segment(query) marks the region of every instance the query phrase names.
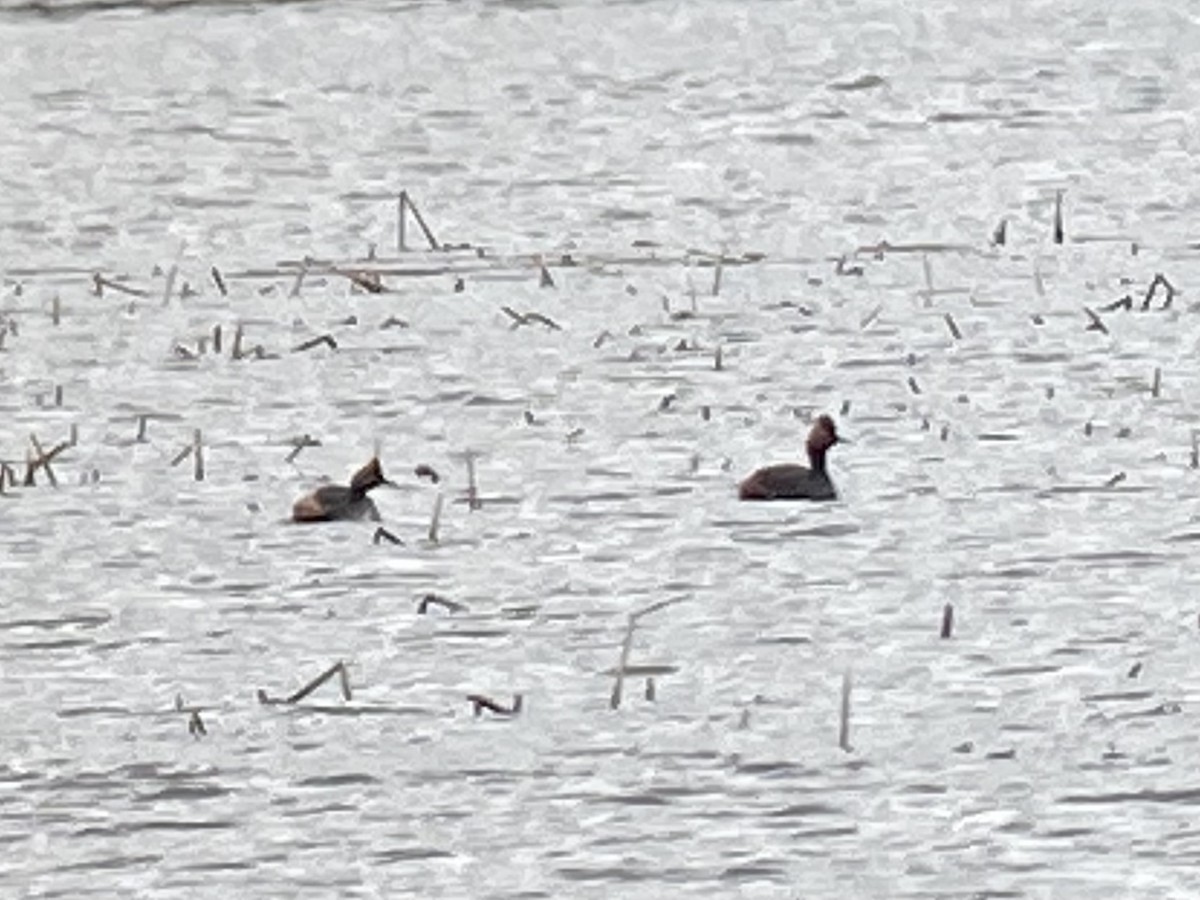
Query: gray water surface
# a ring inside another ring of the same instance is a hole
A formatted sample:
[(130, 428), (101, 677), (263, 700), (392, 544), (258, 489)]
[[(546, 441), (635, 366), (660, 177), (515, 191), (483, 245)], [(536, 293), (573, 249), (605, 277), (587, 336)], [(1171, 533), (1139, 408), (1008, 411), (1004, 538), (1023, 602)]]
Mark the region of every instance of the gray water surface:
[[(208, 4), (167, 9), (1, 5), (0, 154), (0, 455), (23, 474), (31, 433), (47, 448), (78, 432), (46, 478), (0, 496), (0, 665), (7, 696), (0, 746), (0, 893), (25, 897), (613, 897), (1187, 897), (1196, 894), (1200, 788), (1190, 716), (1196, 638), (1196, 348), (1193, 152), (1200, 84), (1197, 22), (1168, 3), (1099, 11), (1089, 4), (563, 2)], [(735, 483), (757, 465), (799, 457), (808, 420), (829, 411), (852, 442), (830, 456), (841, 500), (825, 505), (738, 504)], [(374, 524), (290, 525), (291, 502), (327, 477), (343, 482), (376, 448), (399, 488), (377, 492), (384, 525), (405, 544), (372, 543)], [(634, 677), (617, 712), (608, 703), (629, 613), (675, 600), (639, 622), (631, 662), (665, 667), (652, 702)], [(396, 195), (407, 189), (441, 240), (487, 248), (396, 256)], [(329, 683), (295, 706), (259, 705), (256, 690), (283, 697), (342, 659), (353, 697)], [(389, 270), (377, 295), (316, 264), (294, 290), (304, 257)], [(473, 717), (469, 693), (525, 702), (516, 718)], [(207, 477), (171, 462), (201, 431)], [(1156, 272), (1179, 290), (1170, 303), (1139, 309)], [(849, 752), (837, 746), (844, 673), (852, 682)], [(1055, 191), (1065, 190), (1068, 242), (1050, 242)], [(465, 604), (464, 612), (415, 611), (428, 592)], [(468, 506), (466, 453), (475, 455), (481, 508)], [(235, 328), (266, 357), (230, 358)], [(1103, 333), (1086, 316), (1130, 293), (1134, 309), (1102, 312)], [(93, 291), (94, 272), (142, 292)], [(427, 534), (438, 492), (445, 502), (437, 544)], [(938, 638), (944, 605), (955, 608), (954, 638)], [(553, 320), (516, 327), (503, 307)], [(188, 735), (190, 708), (199, 706), (207, 735)], [(444, 476), (437, 486), (412, 474), (421, 463)], [(338, 346), (292, 351), (322, 333)], [(288, 462), (294, 437), (320, 440)], [(557, 285), (539, 288), (539, 255)], [(1008, 243), (987, 241), (1005, 217)]]

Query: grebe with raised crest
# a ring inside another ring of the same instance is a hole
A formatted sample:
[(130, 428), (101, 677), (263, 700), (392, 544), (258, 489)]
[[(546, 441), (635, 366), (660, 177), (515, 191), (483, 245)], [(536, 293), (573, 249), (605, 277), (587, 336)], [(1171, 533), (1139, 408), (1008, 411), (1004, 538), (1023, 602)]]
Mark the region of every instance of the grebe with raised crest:
[(394, 485), (384, 477), (378, 457), (374, 457), (355, 473), (348, 486), (336, 485), (327, 485), (320, 487), (296, 501), (293, 507), (293, 521), (307, 523), (368, 518), (373, 521), (380, 521), (380, 516), (375, 504), (368, 495), (370, 491), (381, 485)]

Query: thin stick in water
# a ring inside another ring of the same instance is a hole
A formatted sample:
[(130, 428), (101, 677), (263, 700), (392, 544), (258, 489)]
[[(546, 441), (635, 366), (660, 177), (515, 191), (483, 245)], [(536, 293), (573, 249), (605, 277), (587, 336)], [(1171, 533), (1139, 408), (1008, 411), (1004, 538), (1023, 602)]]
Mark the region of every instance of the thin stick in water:
[(954, 319), (950, 313), (944, 313), (944, 319), (953, 337), (957, 340), (962, 340), (962, 334), (957, 325)]
[(472, 704), (475, 717), (480, 717), (482, 710), (487, 710), (498, 716), (509, 717), (518, 715), (523, 707), (523, 695), (518, 693), (513, 695), (512, 705), (507, 706), (481, 694), (469, 694), (466, 699)]
[(228, 296), (226, 285), (221, 273), (215, 264), (209, 269), (212, 279), (222, 297)]
[(428, 540), (435, 544), (439, 542), (439, 531), (443, 502), (443, 498), (440, 490), (436, 497), (432, 513), (428, 534)]
[(205, 474), (202, 444), (202, 435), (200, 429), (195, 429), (193, 436), (194, 481), (204, 481)]
[(1054, 226), (1053, 235), (1054, 243), (1059, 245), (1063, 244), (1065, 235), (1063, 211), (1063, 204), (1064, 190), (1057, 190), (1055, 201)]
[(1161, 369), (1157, 366), (1154, 370), (1151, 388), (1151, 397), (1156, 398), (1160, 397), (1161, 385)]
[(1099, 315), (1094, 311), (1087, 307), (1083, 308), (1090, 321), (1089, 325), (1084, 329), (1088, 331), (1098, 331), (1106, 335), (1110, 333)]
[(318, 346), (325, 345), (332, 349), (337, 349), (338, 345), (335, 339), (327, 333), (322, 335), (312, 338), (302, 343), (293, 349), (293, 352), (303, 352), (314, 348)]
[(421, 229), (429, 245), (430, 249), (436, 251), (441, 249), (439, 243), (428, 226), (423, 216), (407, 192), (403, 192), (402, 196), (406, 204), (408, 209), (412, 214), (418, 225)]
[(262, 688), (258, 692), (259, 702), (266, 704), (294, 704), (302, 700), (334, 676), (340, 674), (343, 699), (349, 701), (351, 697), (346, 667), (342, 661), (338, 661), (307, 684), (286, 698), (281, 699), (271, 698)]
[(307, 274), (307, 258), (298, 270), (292, 286), (289, 292), (289, 297), (294, 298), (299, 296), (305, 278)]
[(468, 473), (468, 508), (473, 511), (482, 508), (482, 502), (479, 496), (478, 488), (476, 479), (475, 458), (474, 454), (468, 453), (466, 457), (466, 461)]
[(394, 545), (403, 545), (404, 541), (390, 531), (381, 526), (377, 527), (373, 535), (372, 543), (377, 545), (385, 540)]
[(711, 294), (714, 297), (718, 296), (720, 291), (723, 273), (723, 258), (719, 258), (714, 268), (714, 275)]
[(407, 192), (402, 190), (398, 197), (397, 204), (397, 249), (401, 254), (407, 250), (406, 239), (406, 222)]
[(628, 618), (626, 633), (623, 640), (620, 656), (610, 700), (610, 709), (616, 710), (620, 707), (626, 671), (632, 646), (633, 635), (636, 628), (637, 618), (632, 613)]
[(843, 674), (841, 697), (839, 732), (839, 747), (846, 752), (851, 752), (852, 749), (849, 742), (851, 694), (851, 675), (849, 669)]
[(440, 607), (452, 613), (466, 611), (467, 607), (463, 604), (448, 599), (436, 594), (428, 593), (421, 598), (417, 607), (417, 613), (421, 615), (425, 615), (431, 605)]
[(952, 636), (954, 619), (954, 611), (951, 603), (945, 603), (943, 610), (941, 632), (941, 639), (948, 639)]
[(167, 272), (166, 280), (164, 289), (163, 302), (164, 306), (168, 305), (173, 291), (175, 282), (178, 274), (178, 266), (173, 264)]
[(59, 295), (55, 294), (52, 301), (52, 324), (56, 326), (60, 325), (61, 315), (61, 301)]

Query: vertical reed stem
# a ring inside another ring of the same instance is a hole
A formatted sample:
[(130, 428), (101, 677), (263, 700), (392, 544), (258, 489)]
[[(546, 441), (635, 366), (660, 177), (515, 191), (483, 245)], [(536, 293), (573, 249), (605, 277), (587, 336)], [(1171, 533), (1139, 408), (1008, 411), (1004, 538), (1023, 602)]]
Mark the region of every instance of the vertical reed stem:
[(841, 697), (839, 737), (839, 747), (846, 752), (851, 752), (851, 747), (849, 742), (850, 720), (851, 675), (849, 669), (843, 674)]
[(204, 480), (205, 475), (202, 448), (202, 437), (200, 429), (195, 429), (193, 436), (194, 480), (199, 482)]
[(945, 603), (943, 610), (941, 633), (941, 639), (948, 639), (952, 637), (954, 616), (954, 611), (951, 603)]

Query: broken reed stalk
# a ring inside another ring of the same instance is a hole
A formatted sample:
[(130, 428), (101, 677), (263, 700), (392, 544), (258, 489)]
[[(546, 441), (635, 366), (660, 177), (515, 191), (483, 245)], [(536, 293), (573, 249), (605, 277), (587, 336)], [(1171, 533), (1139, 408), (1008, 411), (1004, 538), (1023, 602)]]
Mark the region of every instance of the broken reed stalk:
[(57, 293), (52, 300), (52, 324), (59, 327), (61, 318), (61, 301), (59, 296)]
[(376, 294), (383, 293), (387, 290), (382, 282), (381, 277), (378, 273), (370, 272), (359, 272), (345, 269), (331, 268), (331, 272), (346, 278), (363, 291)]
[(406, 238), (406, 212), (411, 212), (422, 232), (432, 251), (442, 249), (424, 219), (424, 218), (406, 190), (402, 190), (398, 199), (398, 250), (402, 252), (407, 251)]
[(1161, 390), (1161, 369), (1157, 366), (1154, 370), (1151, 388), (1151, 396), (1154, 398), (1159, 398)]
[(539, 286), (542, 288), (555, 288), (556, 286), (553, 277), (544, 262), (539, 262), (540, 273), (539, 278)]
[(1087, 331), (1098, 331), (1108, 336), (1110, 333), (1099, 315), (1088, 307), (1082, 307), (1090, 320), (1089, 325), (1084, 329)]
[(292, 705), (302, 700), (336, 675), (340, 675), (340, 686), (343, 699), (348, 702), (352, 699), (347, 669), (343, 661), (339, 660), (307, 684), (286, 698), (272, 698), (262, 688), (257, 691), (259, 703), (270, 705)]
[(475, 455), (469, 453), (466, 457), (466, 461), (468, 473), (468, 506), (470, 510), (474, 511), (482, 508), (482, 502), (479, 497), (476, 478), (475, 461)]
[(302, 343), (293, 349), (293, 352), (303, 352), (314, 348), (321, 345), (325, 345), (332, 349), (337, 349), (338, 345), (335, 339), (327, 333), (308, 340)]
[(1007, 228), (1007, 218), (1002, 218), (994, 231), (992, 235), (992, 243), (997, 246), (1003, 246), (1006, 244)]
[(523, 707), (523, 695), (515, 692), (511, 706), (506, 706), (491, 698), (480, 694), (469, 694), (466, 698), (473, 706), (474, 717), (479, 717), (484, 709), (496, 715), (504, 717), (510, 717), (518, 715)]
[(711, 295), (715, 297), (719, 295), (723, 273), (723, 258), (719, 258), (715, 266), (713, 282), (711, 291)]
[(852, 752), (849, 740), (850, 726), (851, 684), (851, 675), (849, 669), (844, 673), (842, 681), (841, 700), (839, 723), (839, 747), (845, 752)]
[(633, 636), (636, 628), (637, 618), (631, 613), (628, 618), (626, 632), (623, 640), (619, 662), (610, 699), (610, 709), (615, 710), (620, 707), (626, 670), (631, 652)]
[(163, 298), (163, 306), (168, 305), (173, 291), (175, 281), (178, 274), (178, 266), (173, 264), (167, 272)]
[(530, 323), (536, 322), (544, 325), (551, 330), (556, 331), (562, 331), (563, 329), (558, 323), (547, 316), (536, 311), (531, 311), (525, 314), (526, 321)]
[(55, 407), (61, 407), (63, 400), (63, 389), (61, 385), (56, 385), (54, 391), (54, 403)]
[(194, 480), (198, 482), (204, 480), (205, 475), (202, 444), (202, 435), (200, 429), (195, 429), (193, 435)]
[(228, 297), (228, 292), (224, 280), (217, 266), (213, 265), (210, 270), (210, 274), (214, 283), (222, 297)]
[(623, 640), (620, 658), (615, 674), (613, 689), (610, 698), (610, 709), (616, 710), (620, 707), (626, 675), (630, 673), (629, 659), (631, 651), (633, 636), (638, 622), (641, 618), (680, 602), (681, 598), (670, 598), (653, 604), (640, 610), (629, 614), (625, 636)]
[(189, 734), (197, 738), (207, 735), (207, 731), (202, 719), (198, 710), (193, 710), (190, 715), (188, 723), (188, 730)]
[(50, 465), (51, 461), (71, 444), (65, 442), (59, 443), (48, 452), (44, 450), (35, 435), (31, 434), (30, 439), (36, 455), (27, 455), (27, 469), (25, 483), (28, 487), (34, 485), (34, 474), (39, 467), (46, 473), (48, 480), (53, 487), (58, 488), (58, 481)]
[(950, 312), (944, 314), (944, 319), (953, 337), (957, 340), (962, 340), (962, 334)]
[(299, 437), (292, 439), (293, 449), (287, 456), (285, 461), (289, 463), (293, 462), (302, 450), (308, 447), (317, 447), (321, 446), (321, 442), (314, 439), (307, 433)]
[(436, 594), (428, 593), (420, 599), (417, 609), (417, 613), (421, 615), (427, 614), (428, 608), (432, 605), (441, 607), (452, 613), (466, 611), (467, 607), (463, 604), (448, 599)]
[(373, 535), (372, 543), (377, 545), (385, 540), (394, 545), (399, 545), (403, 546), (404, 541), (390, 531), (381, 526), (377, 527)]
[(137, 418), (137, 433), (135, 437), (135, 441), (140, 443), (146, 441), (146, 431), (148, 418), (146, 414), (140, 414)]
[(443, 502), (443, 497), (440, 490), (436, 496), (432, 514), (428, 534), (428, 540), (436, 545), (439, 541), (439, 531)]
[(1063, 244), (1065, 235), (1063, 212), (1063, 204), (1064, 190), (1056, 190), (1053, 236), (1054, 243), (1058, 245)]
[[(1200, 435), (1194, 429), (1191, 436), (1192, 441), (1191, 450), (1191, 468), (1194, 470), (1200, 468)], [(11, 474), (10, 476), (10, 484), (11, 482)]]
[(954, 618), (954, 610), (951, 603), (945, 603), (943, 610), (941, 629), (940, 635), (942, 639), (948, 639), (952, 637)]
[(114, 290), (137, 297), (148, 297), (148, 292), (144, 290), (130, 287), (103, 277), (98, 273), (93, 274), (94, 292), (97, 296), (102, 296), (105, 288)]
[(722, 345), (718, 344), (715, 351), (714, 358), (714, 371), (723, 371), (723, 352)]
[(289, 293), (290, 298), (299, 297), (302, 285), (307, 273), (307, 258), (301, 265), (297, 273), (294, 281)]
[(231, 358), (235, 360), (240, 360), (243, 356), (242, 344), (243, 340), (243, 326), (239, 323), (235, 330), (233, 345), (231, 349)]
[(222, 351), (222, 329), (220, 324), (215, 324), (212, 330), (213, 353), (220, 355)]

